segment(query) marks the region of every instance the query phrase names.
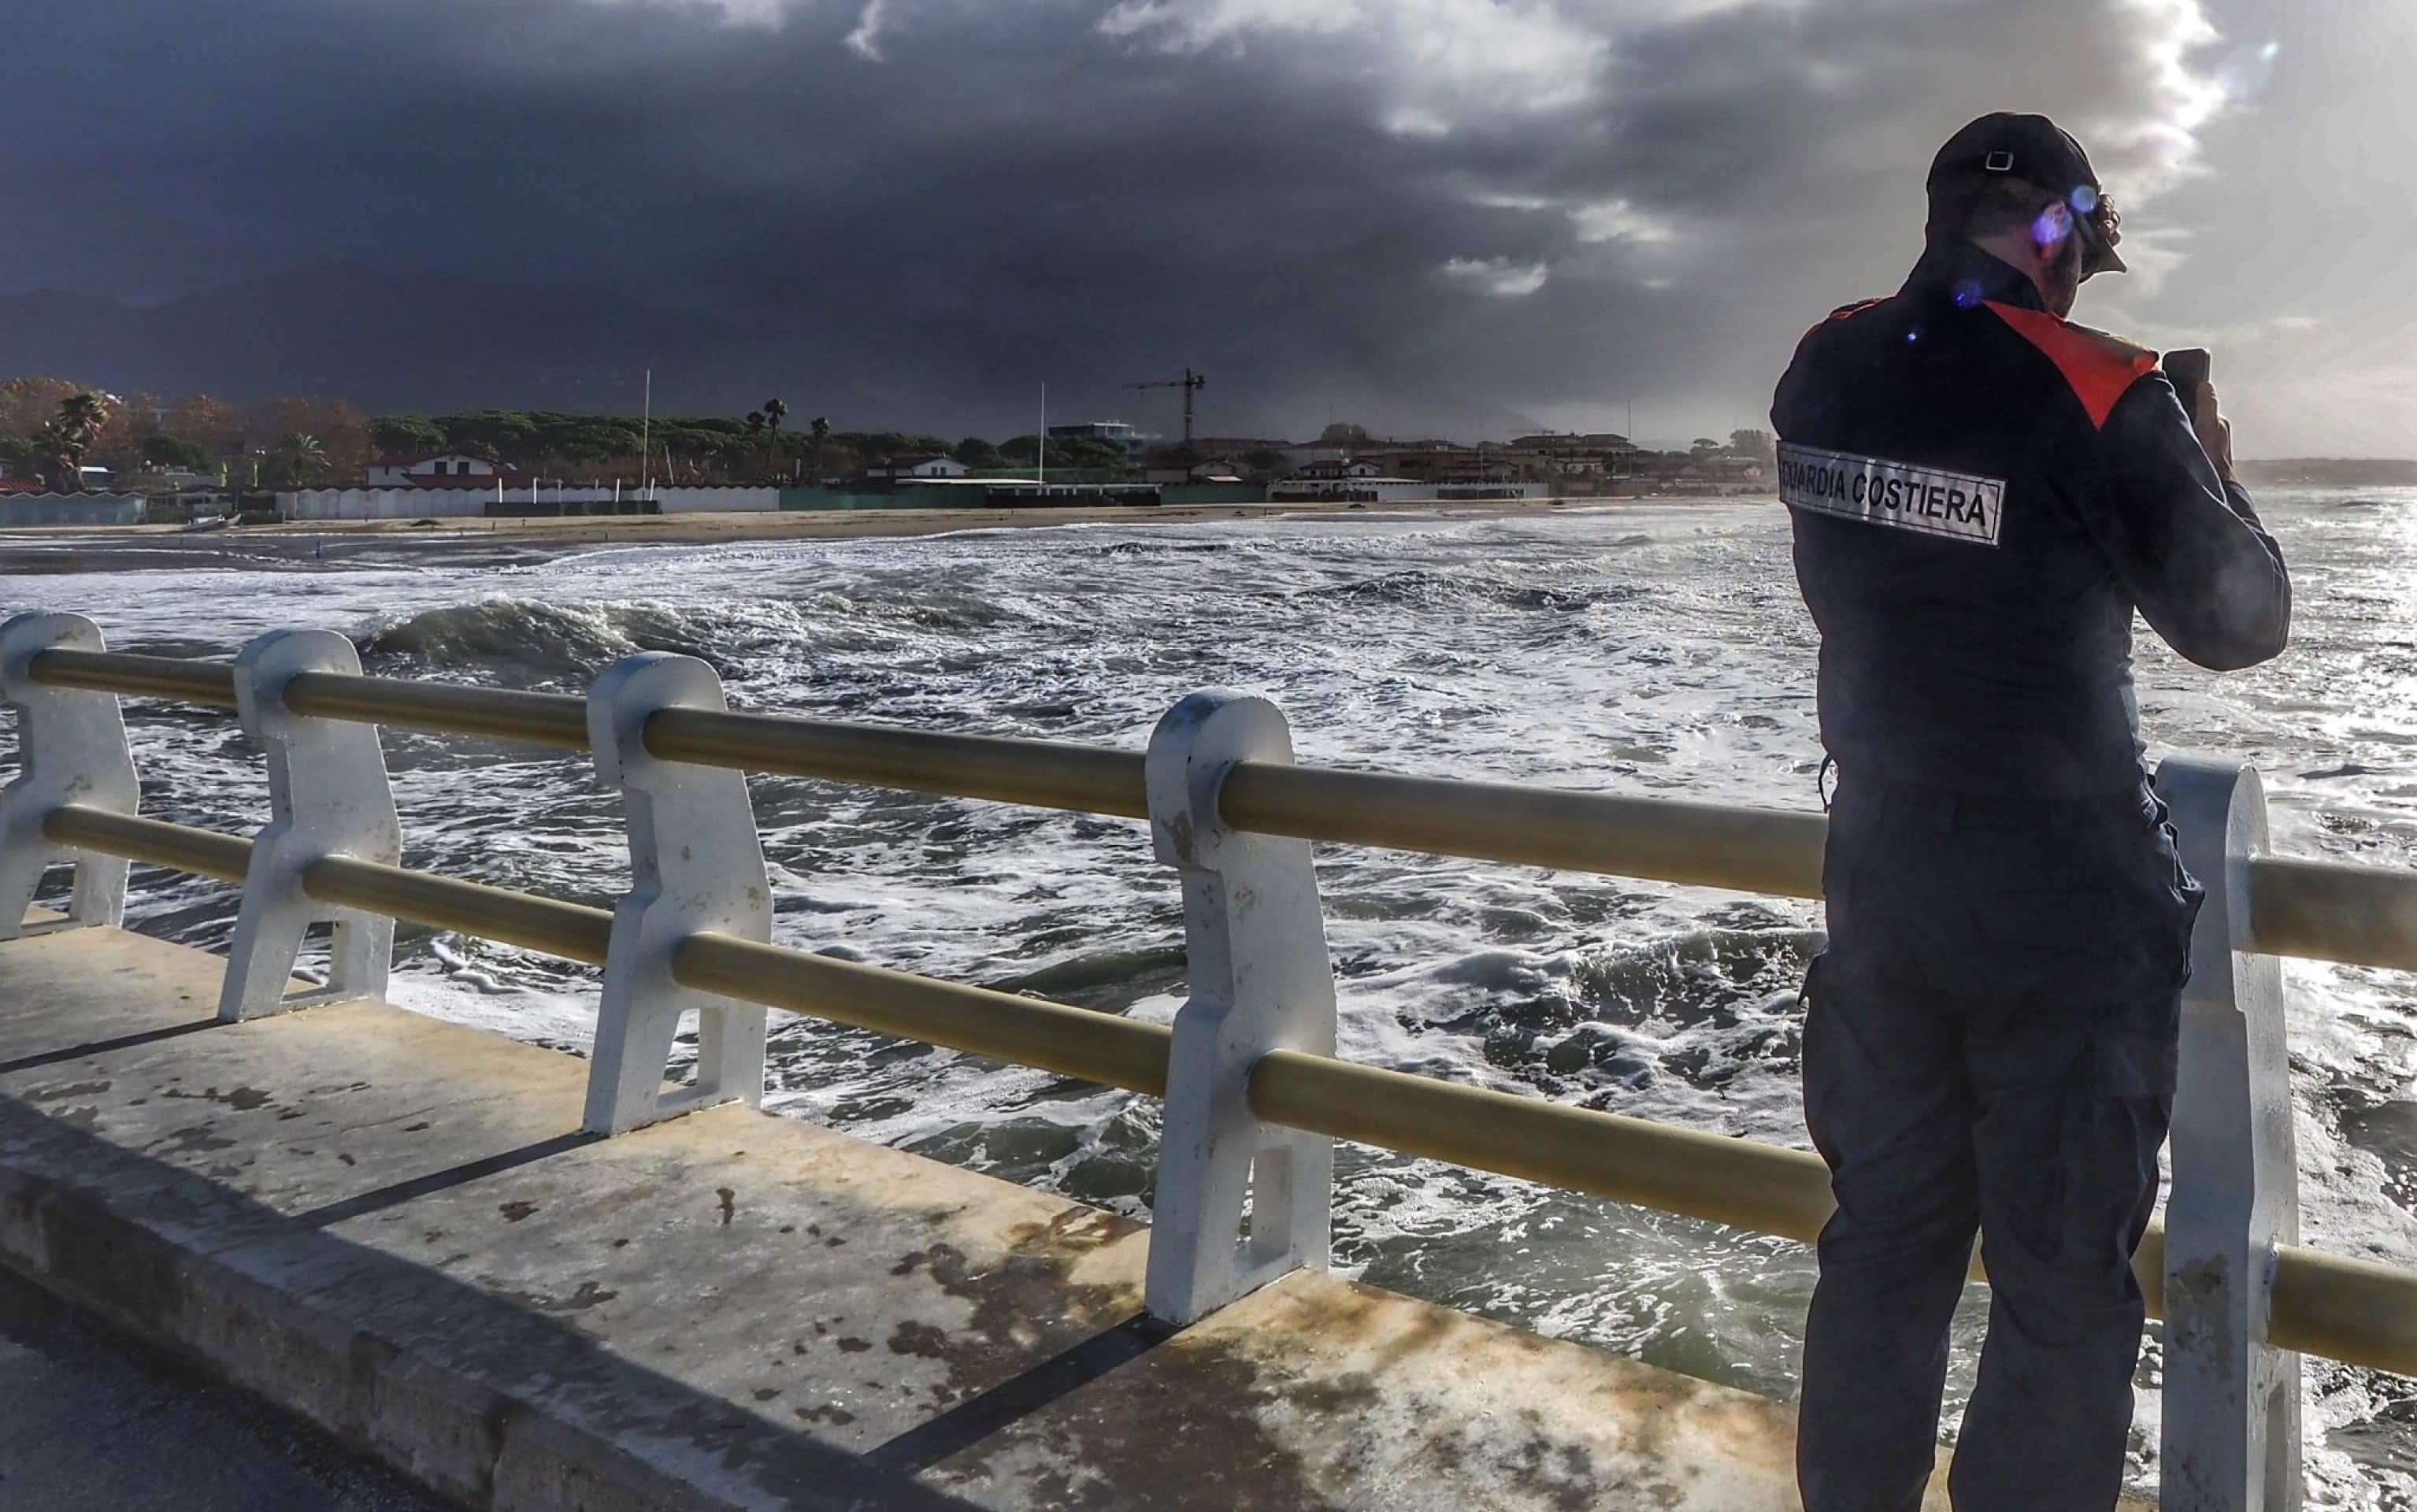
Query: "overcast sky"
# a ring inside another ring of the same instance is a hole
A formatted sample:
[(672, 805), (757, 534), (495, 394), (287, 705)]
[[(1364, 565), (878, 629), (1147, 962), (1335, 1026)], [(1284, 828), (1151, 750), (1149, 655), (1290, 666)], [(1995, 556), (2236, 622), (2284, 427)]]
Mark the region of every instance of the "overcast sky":
[(753, 360), (801, 414), (950, 431), (1028, 429), (1038, 384), (1051, 383), (1053, 420), (1111, 415), (1172, 431), (1177, 401), (1118, 386), (1200, 368), (1205, 431), (1301, 434), (1341, 417), (1392, 431), (1502, 435), (1534, 425), (1620, 429), (1673, 440), (1759, 423), (1795, 336), (1832, 306), (1894, 288), (1919, 249), (1923, 170), (1939, 140), (1984, 109), (2043, 109), (2081, 136), (2124, 211), (2132, 276), (2093, 281), (2078, 316), (2153, 344), (2210, 343), (2243, 453), (2417, 454), (2417, 280), (2404, 265), (2417, 236), (2417, 5), (2404, 0), (38, 0), (12, 8), (0, 79), (10, 128), (0, 139), (0, 291), (52, 286), (152, 300), (296, 265), (342, 261), (600, 289), (741, 320), (761, 343)]

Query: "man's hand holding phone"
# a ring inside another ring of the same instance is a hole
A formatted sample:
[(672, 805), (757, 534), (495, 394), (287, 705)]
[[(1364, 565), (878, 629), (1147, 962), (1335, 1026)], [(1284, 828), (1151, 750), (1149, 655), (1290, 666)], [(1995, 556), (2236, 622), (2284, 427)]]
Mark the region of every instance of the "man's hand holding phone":
[(2212, 355), (2204, 349), (2181, 349), (2166, 354), (2162, 366), (2191, 416), (2197, 439), (2222, 479), (2230, 482), (2234, 476), (2229, 423), (2220, 415), (2217, 393), (2211, 380)]

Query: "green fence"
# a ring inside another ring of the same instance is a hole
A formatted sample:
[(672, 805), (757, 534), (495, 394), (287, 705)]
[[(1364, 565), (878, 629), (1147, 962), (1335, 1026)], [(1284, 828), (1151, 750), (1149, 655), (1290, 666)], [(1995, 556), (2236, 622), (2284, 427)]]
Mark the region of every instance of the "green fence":
[(978, 492), (956, 498), (950, 490), (903, 490), (894, 493), (856, 493), (816, 487), (801, 488), (783, 488), (779, 491), (779, 508), (783, 511), (819, 511), (926, 509), (960, 505), (970, 507), (980, 507), (983, 500)]

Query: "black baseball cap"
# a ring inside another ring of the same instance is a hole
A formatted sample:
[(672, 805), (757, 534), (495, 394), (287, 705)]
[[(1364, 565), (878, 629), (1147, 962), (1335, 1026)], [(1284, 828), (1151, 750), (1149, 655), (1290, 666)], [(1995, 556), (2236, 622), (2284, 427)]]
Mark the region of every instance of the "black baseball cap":
[(2128, 271), (2109, 241), (2098, 214), (2103, 189), (2084, 150), (2075, 139), (2044, 115), (1999, 113), (1982, 115), (1954, 133), (1935, 156), (1926, 182), (1932, 224), (1942, 230), (1961, 229), (1991, 179), (2011, 176), (2062, 197), (2070, 206), (2082, 244), (2082, 278), (2103, 271)]

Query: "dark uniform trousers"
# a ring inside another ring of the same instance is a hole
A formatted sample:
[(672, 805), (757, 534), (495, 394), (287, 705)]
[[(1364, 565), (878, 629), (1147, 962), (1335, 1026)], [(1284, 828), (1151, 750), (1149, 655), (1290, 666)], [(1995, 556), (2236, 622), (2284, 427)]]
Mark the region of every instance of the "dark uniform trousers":
[(2120, 1491), (2145, 1307), (2129, 1261), (2151, 1214), (2174, 1091), (2179, 1005), (2199, 892), (2180, 865), (2164, 808), (2148, 789), (2094, 800), (1977, 797), (1841, 776), (1824, 864), (1831, 943), (1808, 974), (1803, 1067), (1808, 1126), (1832, 1172), (1838, 1209), (1819, 1236), (1820, 1275), (1808, 1323), (1798, 1474), (1808, 1512), (1916, 1512), (1935, 1463), (1951, 1322), (1979, 1232), (1990, 1281), (1990, 1326), (1949, 1481), (1958, 1512), (2105, 1512)]

